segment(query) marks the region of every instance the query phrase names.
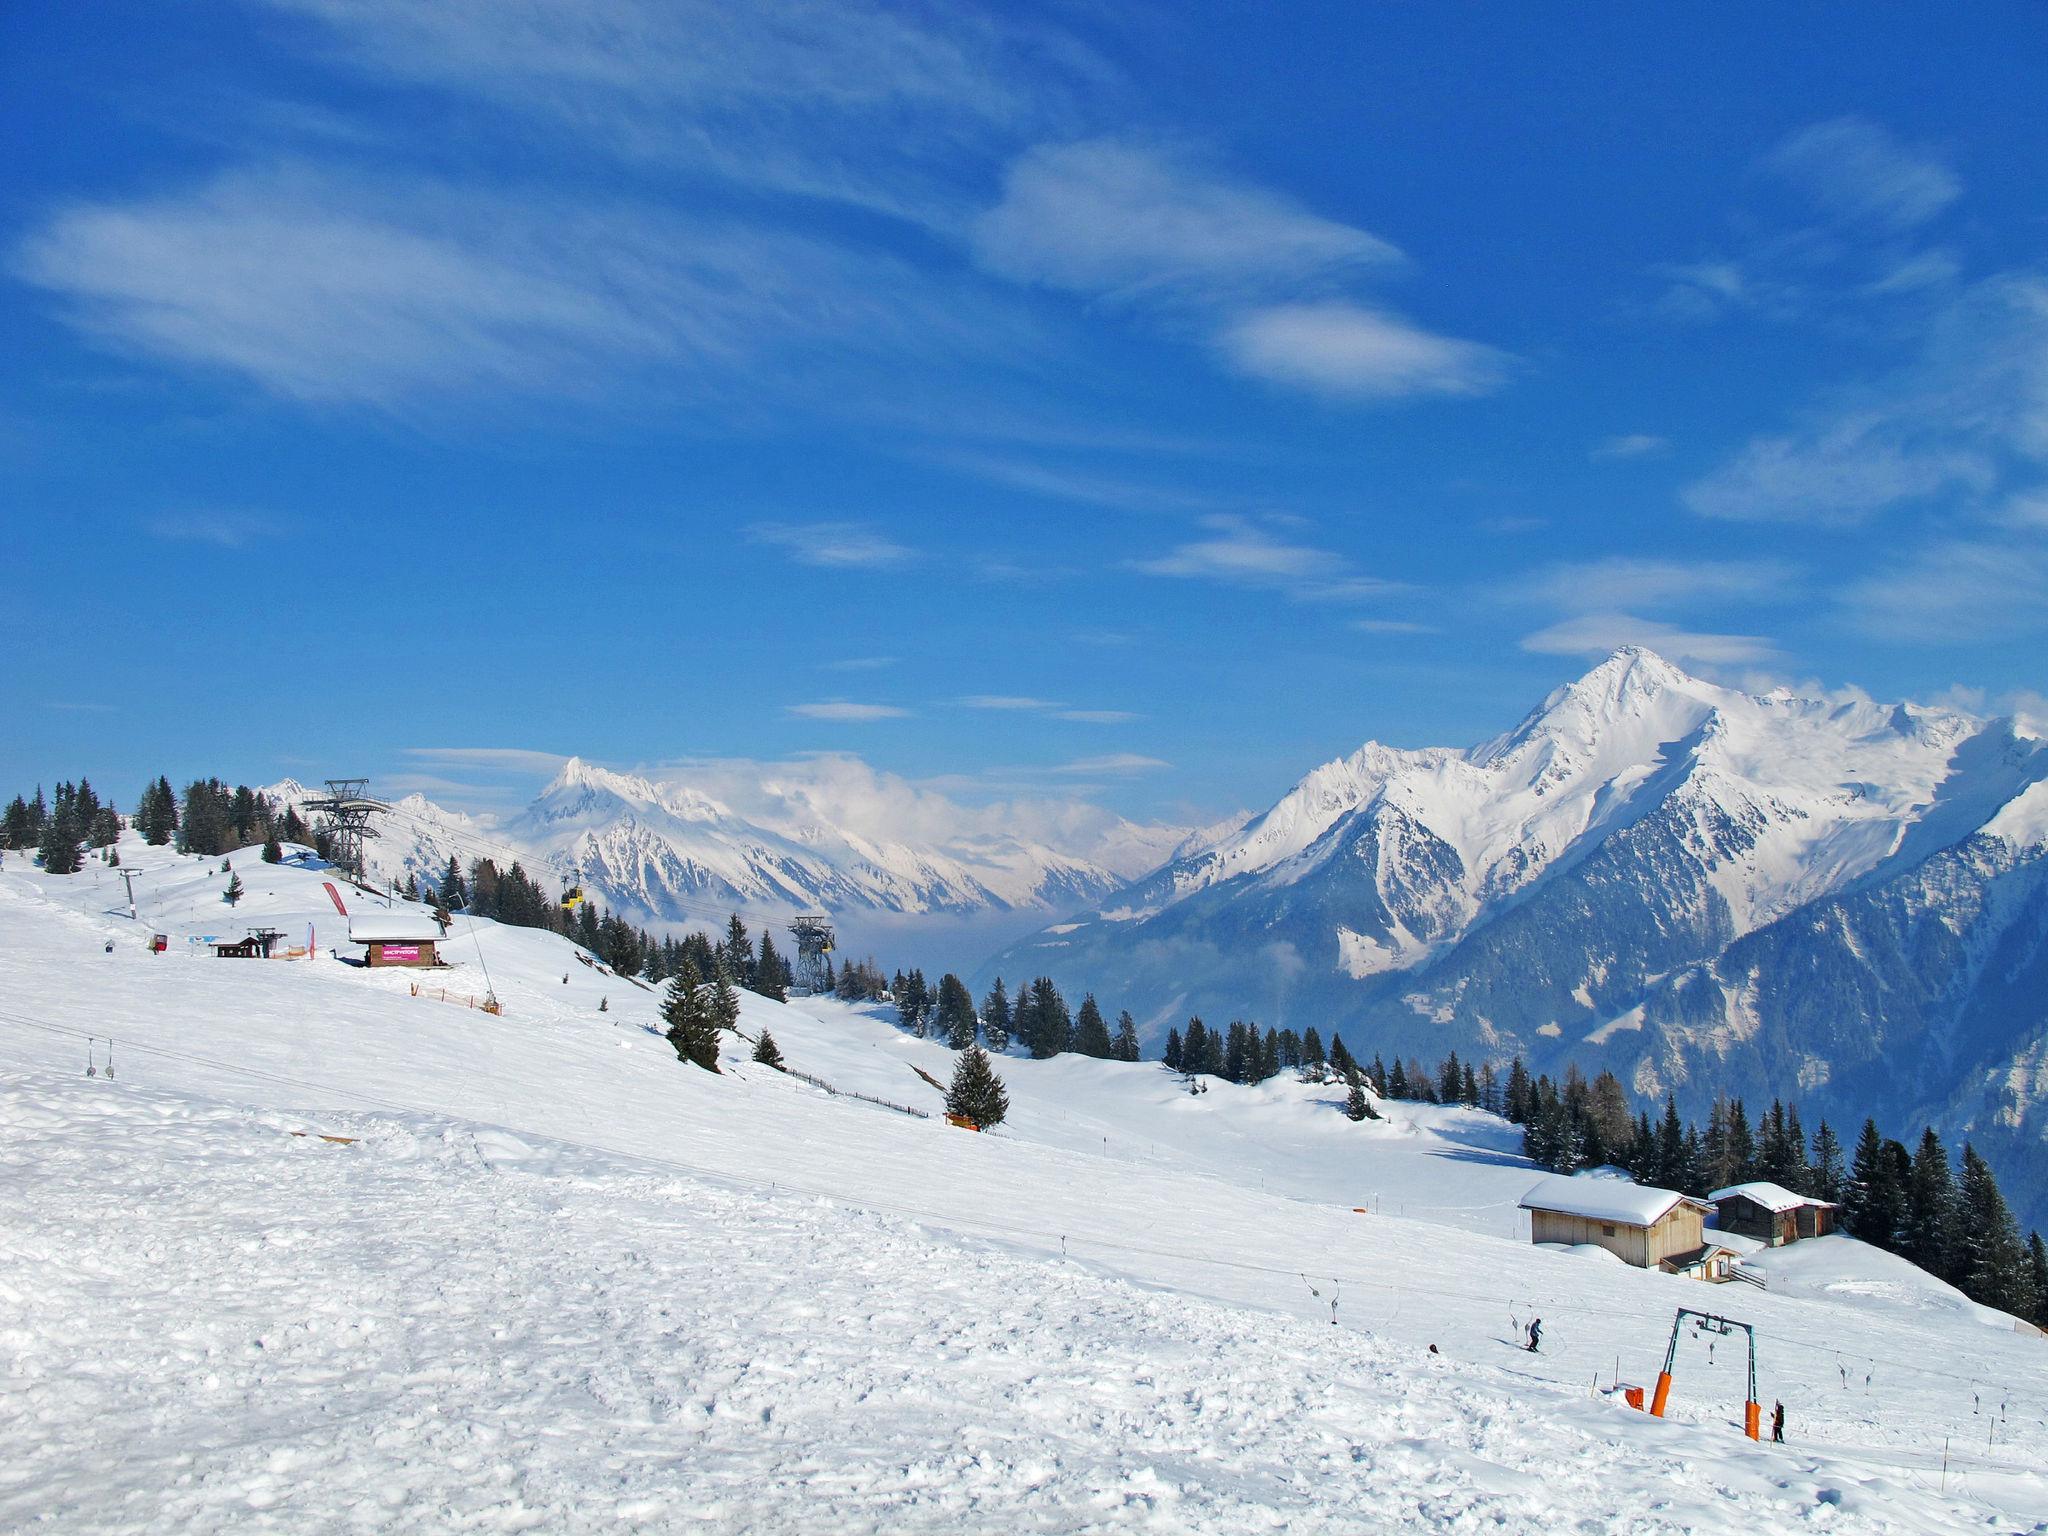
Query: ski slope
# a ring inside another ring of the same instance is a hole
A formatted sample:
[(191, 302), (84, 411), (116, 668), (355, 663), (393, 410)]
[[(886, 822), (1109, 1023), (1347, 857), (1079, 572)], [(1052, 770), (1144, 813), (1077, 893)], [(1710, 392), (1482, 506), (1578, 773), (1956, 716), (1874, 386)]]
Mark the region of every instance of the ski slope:
[[(1155, 1064), (1004, 1061), (1012, 1121), (982, 1137), (816, 1089), (732, 1055), (720, 1077), (685, 1068), (652, 1029), (657, 994), (583, 963), (554, 935), (457, 922), (447, 972), (361, 971), (326, 955), (343, 930), (312, 870), (234, 859), (249, 895), (230, 912), (217, 865), (129, 843), (143, 922), (130, 922), (116, 871), (49, 879), (9, 857), (0, 890), (0, 1527), (106, 1531), (619, 1529), (976, 1530), (1668, 1530), (1987, 1531), (2048, 1530), (2048, 1345), (1888, 1256), (1839, 1238), (1756, 1256), (1773, 1288), (1710, 1287), (1531, 1245), (1516, 1202), (1536, 1179), (1501, 1124), (1475, 1112), (1388, 1103), (1381, 1124), (1346, 1121), (1336, 1091), (1287, 1081), (1189, 1095)], [(743, 1029), (772, 1028), (789, 1064), (845, 1089), (935, 1111), (951, 1054), (846, 1004), (745, 999)], [(1728, 1343), (1684, 1342), (1671, 1418), (1654, 1422), (1598, 1388), (1653, 1379), (1677, 1305), (1728, 1313), (1758, 1326), (1762, 1400), (1786, 1403), (1792, 1444), (1756, 1447), (1740, 1436), (1743, 1366)], [(320, 931), (321, 954), (298, 961), (217, 961), (184, 940), (256, 925)], [(411, 992), (482, 993), (486, 965), (502, 1017)], [(114, 1039), (116, 1075), (86, 1077), (87, 1035)], [(1519, 1324), (1541, 1315), (1545, 1352), (1516, 1349)], [(171, 954), (145, 952), (150, 927), (171, 934)]]

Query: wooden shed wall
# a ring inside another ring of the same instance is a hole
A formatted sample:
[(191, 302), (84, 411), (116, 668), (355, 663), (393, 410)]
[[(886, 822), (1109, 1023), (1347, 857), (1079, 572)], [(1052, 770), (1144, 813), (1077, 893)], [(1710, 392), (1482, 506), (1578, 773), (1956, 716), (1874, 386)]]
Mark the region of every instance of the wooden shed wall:
[(1610, 1223), (1561, 1212), (1532, 1210), (1532, 1241), (1537, 1243), (1592, 1244), (1608, 1250), (1633, 1266), (1650, 1269), (1667, 1257), (1703, 1246), (1704, 1213), (1694, 1206), (1681, 1202), (1651, 1227), (1618, 1222)]

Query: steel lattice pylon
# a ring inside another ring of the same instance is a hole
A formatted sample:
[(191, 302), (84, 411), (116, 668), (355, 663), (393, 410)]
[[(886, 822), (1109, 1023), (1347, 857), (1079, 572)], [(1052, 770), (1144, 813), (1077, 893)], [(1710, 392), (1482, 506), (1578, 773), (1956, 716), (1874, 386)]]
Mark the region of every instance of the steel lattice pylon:
[(829, 915), (820, 913), (799, 915), (790, 922), (789, 930), (796, 944), (795, 985), (801, 991), (814, 994), (826, 991), (827, 956), (835, 947), (835, 934)]
[(392, 809), (387, 803), (368, 797), (368, 778), (326, 779), (327, 795), (306, 801), (306, 809), (326, 816), (325, 830), (330, 834), (330, 861), (360, 881), (365, 877), (363, 842), (379, 834), (369, 821), (372, 816)]

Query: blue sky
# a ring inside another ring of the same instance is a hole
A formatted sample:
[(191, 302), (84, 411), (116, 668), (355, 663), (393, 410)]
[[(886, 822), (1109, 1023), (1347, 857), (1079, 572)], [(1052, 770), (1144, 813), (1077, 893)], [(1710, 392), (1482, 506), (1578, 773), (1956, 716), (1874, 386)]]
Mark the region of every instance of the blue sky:
[(1491, 733), (1615, 644), (1637, 639), (1710, 673), (2037, 709), (2048, 620), (2048, 240), (2038, 7), (1791, 12), (1757, 5), (1587, 14), (1550, 6), (870, 8), (852, 3), (196, 2), (12, 9), (0, 23), (0, 474), (10, 571), (0, 764), (9, 786), (87, 771), (126, 802), (145, 774), (359, 772), (473, 807), (508, 804), (565, 752), (614, 764), (862, 762), (969, 802), (1013, 794), (1181, 818), (1266, 803), (1305, 768), (1365, 740), (1461, 744)]

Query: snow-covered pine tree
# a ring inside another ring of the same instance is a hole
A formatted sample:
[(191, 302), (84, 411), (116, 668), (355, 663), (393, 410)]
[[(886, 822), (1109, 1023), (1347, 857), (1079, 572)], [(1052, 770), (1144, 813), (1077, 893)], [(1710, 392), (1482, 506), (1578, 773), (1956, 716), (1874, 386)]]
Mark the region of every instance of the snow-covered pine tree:
[(970, 1044), (958, 1057), (945, 1102), (946, 1113), (964, 1118), (984, 1130), (1003, 1121), (1007, 1114), (1008, 1102), (1005, 1087), (993, 1068), (990, 1058), (979, 1046)]

